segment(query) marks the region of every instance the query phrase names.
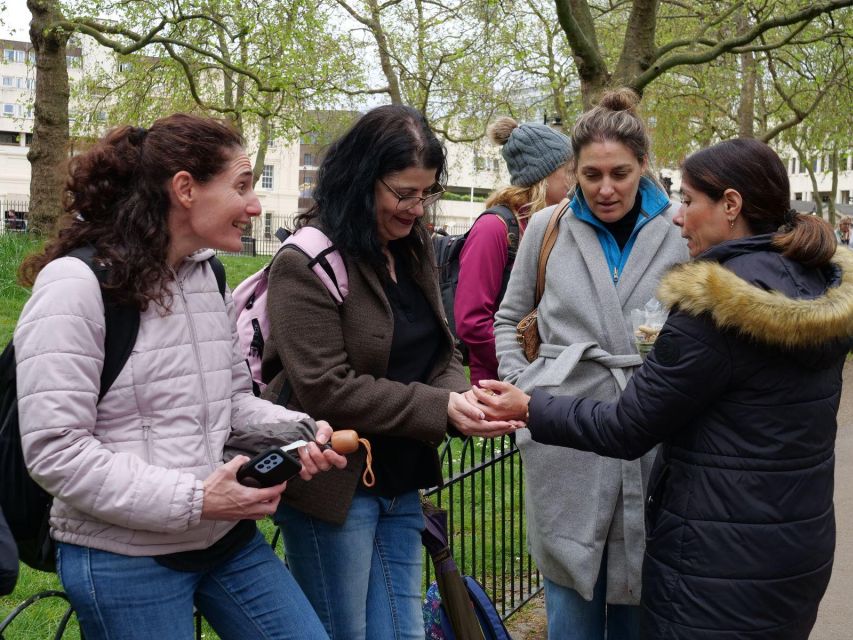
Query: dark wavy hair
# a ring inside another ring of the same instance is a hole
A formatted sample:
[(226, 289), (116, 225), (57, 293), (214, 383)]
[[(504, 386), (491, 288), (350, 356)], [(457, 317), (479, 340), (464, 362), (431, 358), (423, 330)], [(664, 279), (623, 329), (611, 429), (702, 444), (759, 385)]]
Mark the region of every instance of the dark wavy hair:
[(835, 235), (830, 225), (817, 216), (798, 214), (790, 209), (790, 184), (786, 169), (778, 155), (766, 144), (754, 139), (740, 138), (721, 142), (688, 156), (681, 166), (683, 179), (692, 187), (716, 202), (720, 200), (727, 189), (734, 189), (742, 196), (741, 214), (753, 234), (776, 233), (773, 243), (785, 256), (810, 267), (821, 267), (828, 263), (836, 249)]
[(223, 121), (187, 114), (174, 114), (154, 122), (150, 129), (128, 126), (113, 128), (88, 151), (70, 159), (63, 201), (64, 212), (56, 236), (47, 242), (42, 252), (24, 260), (19, 272), (20, 283), (30, 287), (41, 269), (49, 262), (83, 245), (93, 245), (98, 258), (111, 265), (107, 285), (117, 301), (144, 310), (151, 301), (166, 307), (169, 301), (163, 284), (174, 277), (167, 258), (170, 241), (168, 222), (170, 206), (169, 179), (180, 171), (188, 171), (199, 183), (207, 182), (222, 170), (235, 151), (244, 145), (241, 136)]
[[(317, 184), (313, 193), (315, 203), (311, 209), (297, 218), (296, 228), (317, 220), (340, 251), (349, 257), (365, 260), (383, 273), (385, 263), (378, 235), (374, 197), (377, 180), (393, 173), (413, 167), (435, 169), (436, 182), (445, 183), (445, 150), (421, 113), (409, 106), (389, 105), (375, 108), (363, 115), (345, 134), (330, 145), (320, 165)], [(415, 270), (422, 265), (427, 251), (428, 233), (421, 218), (416, 221), (413, 231), (405, 238), (393, 242), (403, 255), (412, 259)]]

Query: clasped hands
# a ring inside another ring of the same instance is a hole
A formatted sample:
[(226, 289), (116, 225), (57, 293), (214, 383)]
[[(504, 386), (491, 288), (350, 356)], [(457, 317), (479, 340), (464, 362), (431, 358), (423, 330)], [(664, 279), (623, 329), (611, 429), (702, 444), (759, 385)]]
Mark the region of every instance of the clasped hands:
[(474, 386), (463, 394), (451, 393), (448, 403), (448, 416), (452, 424), (464, 434), (485, 437), (496, 437), (511, 433), (526, 425), (529, 396), (512, 384), (493, 380), (481, 380), (478, 386)]

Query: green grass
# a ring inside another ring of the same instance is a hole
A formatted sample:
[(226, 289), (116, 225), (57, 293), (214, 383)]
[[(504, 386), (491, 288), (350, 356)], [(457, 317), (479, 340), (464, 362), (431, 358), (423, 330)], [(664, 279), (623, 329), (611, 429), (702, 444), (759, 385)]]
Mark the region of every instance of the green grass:
[(4, 302), (0, 307), (0, 341), (4, 346), (11, 339), (17, 319), (23, 306), (30, 294), (29, 290), (17, 284), (17, 270), (24, 257), (34, 252), (41, 244), (33, 240), (27, 234), (13, 233), (0, 234), (0, 298)]

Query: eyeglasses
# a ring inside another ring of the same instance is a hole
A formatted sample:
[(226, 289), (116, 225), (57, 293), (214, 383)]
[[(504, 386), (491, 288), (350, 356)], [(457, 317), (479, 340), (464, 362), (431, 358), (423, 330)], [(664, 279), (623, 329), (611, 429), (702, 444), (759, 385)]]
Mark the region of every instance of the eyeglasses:
[(425, 207), (434, 203), (440, 199), (445, 190), (440, 184), (436, 183), (430, 189), (430, 193), (424, 196), (402, 196), (380, 178), (379, 180), (398, 200), (396, 208), (397, 211), (407, 211), (413, 208), (419, 204), (421, 204)]

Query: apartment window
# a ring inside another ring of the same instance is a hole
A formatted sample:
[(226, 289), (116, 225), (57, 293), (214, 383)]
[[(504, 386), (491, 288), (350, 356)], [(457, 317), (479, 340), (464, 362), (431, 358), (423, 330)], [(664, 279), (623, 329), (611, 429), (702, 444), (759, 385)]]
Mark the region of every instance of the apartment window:
[(5, 62), (10, 63), (14, 62), (15, 55), (15, 51), (10, 49), (3, 49), (3, 58)]
[(21, 63), (25, 62), (25, 57), (26, 55), (24, 51), (20, 50), (15, 50), (14, 53), (14, 61), (20, 63)]
[(266, 239), (270, 239), (272, 236), (272, 229), (271, 231), (272, 223), (272, 212), (264, 212), (264, 224), (263, 237)]
[(791, 174), (796, 174), (797, 172), (797, 158), (795, 157), (790, 157), (788, 163), (788, 173)]
[(67, 55), (66, 58), (67, 66), (70, 68), (78, 68), (82, 66), (82, 58), (79, 56)]
[(794, 195), (794, 199), (798, 201), (802, 201), (803, 199), (803, 194), (800, 192), (795, 192)]
[(131, 71), (133, 67), (133, 63), (128, 61), (124, 61), (126, 62), (120, 62), (118, 66), (120, 72), (127, 72)]
[(498, 172), (500, 167), (499, 159), (493, 157), (492, 162), (492, 170), (496, 172)]
[(841, 196), (840, 201), (843, 204), (849, 204), (851, 201), (850, 195), (850, 191), (848, 190), (842, 190), (840, 193)]
[(264, 165), (261, 177), (261, 188), (267, 190), (273, 190), (273, 165)]
[(305, 153), (303, 157), (303, 165), (306, 166), (314, 166), (314, 158), (313, 154), (309, 153)]
[(15, 107), (16, 105), (8, 103), (4, 103), (2, 106), (3, 110), (2, 112), (4, 116), (13, 117), (15, 114)]
[(305, 176), (302, 185), (300, 192), (300, 197), (304, 198), (308, 198), (312, 197), (313, 192), (313, 188), (315, 184), (315, 176)]
[(6, 145), (19, 146), (19, 134), (15, 132), (4, 131), (0, 131), (0, 145)]
[(14, 78), (10, 76), (3, 76), (2, 79), (2, 86), (5, 87), (14, 87), (15, 82), (15, 78)]

